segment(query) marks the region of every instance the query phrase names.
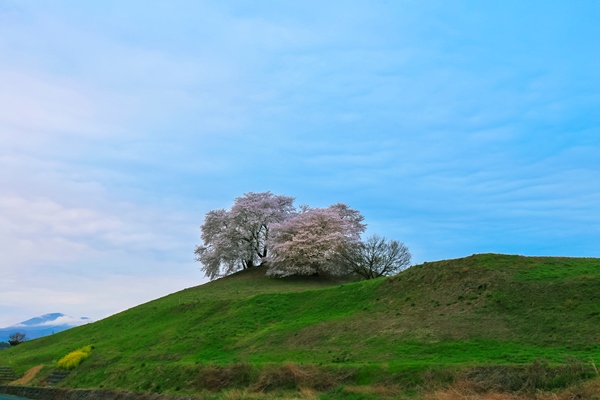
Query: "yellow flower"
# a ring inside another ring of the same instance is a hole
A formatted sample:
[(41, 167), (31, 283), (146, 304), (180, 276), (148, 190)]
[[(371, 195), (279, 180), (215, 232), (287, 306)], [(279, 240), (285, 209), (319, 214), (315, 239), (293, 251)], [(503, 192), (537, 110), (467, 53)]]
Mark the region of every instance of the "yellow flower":
[(57, 366), (58, 368), (66, 370), (71, 370), (78, 366), (82, 361), (89, 357), (92, 349), (92, 345), (88, 345), (69, 353), (58, 361)]

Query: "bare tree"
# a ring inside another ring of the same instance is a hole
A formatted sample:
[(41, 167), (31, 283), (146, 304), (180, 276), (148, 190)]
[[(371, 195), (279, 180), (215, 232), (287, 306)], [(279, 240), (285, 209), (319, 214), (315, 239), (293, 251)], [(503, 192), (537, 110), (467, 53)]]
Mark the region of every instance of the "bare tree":
[(12, 346), (15, 346), (25, 341), (26, 341), (26, 333), (16, 332), (10, 335), (9, 334), (9, 339), (8, 343)]
[(239, 270), (262, 264), (268, 255), (268, 243), (271, 224), (281, 222), (296, 211), (293, 205), (294, 198), (286, 196), (275, 195), (270, 192), (254, 193), (250, 192), (241, 197), (235, 199), (234, 204), (230, 210), (221, 209), (209, 211), (201, 228), (202, 245), (195, 247), (196, 260), (202, 263), (202, 269), (209, 278), (213, 279), (230, 274)]
[(366, 279), (372, 279), (383, 276), (393, 275), (405, 269), (410, 265), (411, 255), (408, 249), (403, 243), (393, 240), (388, 240), (377, 235), (372, 235), (363, 242), (357, 243), (353, 243), (346, 245), (337, 253), (338, 257), (337, 261), (349, 272), (359, 275)]

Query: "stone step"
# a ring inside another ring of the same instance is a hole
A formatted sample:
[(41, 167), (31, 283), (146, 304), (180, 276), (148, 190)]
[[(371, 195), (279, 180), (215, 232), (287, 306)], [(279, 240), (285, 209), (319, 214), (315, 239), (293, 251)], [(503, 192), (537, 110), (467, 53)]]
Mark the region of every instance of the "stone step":
[(15, 373), (13, 368), (9, 366), (0, 366), (0, 384), (11, 382), (18, 379), (18, 378)]
[(57, 384), (66, 378), (70, 373), (70, 371), (58, 370), (54, 370), (46, 380), (49, 386), (53, 386)]

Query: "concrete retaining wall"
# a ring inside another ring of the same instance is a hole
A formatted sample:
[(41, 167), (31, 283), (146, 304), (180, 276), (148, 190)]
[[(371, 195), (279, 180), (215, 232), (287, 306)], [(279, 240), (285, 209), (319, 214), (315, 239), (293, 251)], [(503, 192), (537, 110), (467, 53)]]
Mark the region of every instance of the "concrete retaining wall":
[(201, 397), (181, 396), (166, 395), (151, 393), (135, 393), (101, 389), (97, 390), (85, 389), (66, 389), (18, 386), (0, 385), (0, 393), (21, 397), (34, 400), (201, 400)]

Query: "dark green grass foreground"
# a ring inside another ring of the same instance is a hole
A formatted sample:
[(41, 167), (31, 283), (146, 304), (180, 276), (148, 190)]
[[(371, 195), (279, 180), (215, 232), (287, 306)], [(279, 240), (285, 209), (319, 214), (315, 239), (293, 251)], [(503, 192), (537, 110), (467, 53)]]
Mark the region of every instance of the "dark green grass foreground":
[[(147, 303), (98, 322), (25, 343), (0, 353), (0, 364), (12, 365), (19, 374), (38, 364), (52, 365), (69, 352), (88, 344), (95, 346), (91, 354), (62, 385), (72, 387), (98, 387), (190, 393), (206, 388), (243, 387), (257, 381), (261, 370), (276, 368), (310, 367), (340, 377), (352, 384), (391, 382), (409, 385), (421, 371), (478, 366), (528, 364), (539, 358), (552, 365), (576, 358), (585, 363), (600, 362), (600, 259), (532, 257), (486, 254), (413, 266), (396, 277), (350, 283), (315, 277), (266, 278), (262, 268), (255, 268)], [(213, 374), (217, 382), (206, 381)]]

